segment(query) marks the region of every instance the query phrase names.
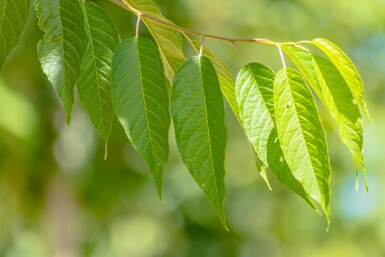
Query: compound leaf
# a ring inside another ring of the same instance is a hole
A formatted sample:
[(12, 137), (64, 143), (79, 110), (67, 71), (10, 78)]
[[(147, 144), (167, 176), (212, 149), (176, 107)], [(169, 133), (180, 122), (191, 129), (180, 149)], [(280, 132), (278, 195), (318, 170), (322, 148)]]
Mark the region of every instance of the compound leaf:
[[(150, 19), (143, 17), (141, 18), (149, 30), (156, 42), (159, 47), (168, 79), (171, 81), (173, 76), (180, 65), (185, 59), (184, 55), (182, 50), (183, 48), (182, 38), (180, 32), (179, 32)], [(123, 0), (128, 6), (132, 7), (141, 12), (148, 14), (162, 21), (172, 23), (163, 16), (159, 7), (154, 1), (150, 0)]]
[(341, 74), (344, 79), (351, 90), (355, 100), (360, 108), (364, 113), (370, 122), (370, 117), (364, 101), (364, 89), (363, 82), (356, 68), (353, 63), (347, 55), (337, 46), (333, 43), (325, 39), (318, 38), (311, 41), (312, 44), (316, 46), (325, 53), (332, 62), (336, 67)]
[(120, 41), (119, 36), (114, 24), (109, 15), (95, 4), (87, 1), (82, 3), (85, 16), (85, 24), (87, 40), (87, 46), (82, 60), (81, 73), (78, 84), (79, 97), (82, 103), (89, 115), (95, 127), (102, 138), (107, 142), (110, 134), (114, 115), (111, 91), (111, 72), (112, 56)]
[(174, 77), (171, 101), (171, 111), (175, 127), (176, 141), (184, 163), (197, 183), (206, 195), (209, 201), (216, 211), (223, 225), (226, 227), (225, 215), (223, 206), (225, 197), (225, 187), (224, 182), (225, 170), (224, 165), (226, 142), (226, 132), (224, 120), (224, 104), (216, 71), (211, 62), (206, 56), (200, 57), (193, 57), (186, 60), (181, 66)]
[(0, 72), (7, 57), (12, 50), (17, 44), (22, 33), (26, 25), (29, 15), (29, 0), (0, 0)]
[(256, 63), (250, 63), (243, 68), (240, 72), (237, 79), (235, 90), (240, 110), (240, 118), (245, 132), (255, 151), (264, 165), (275, 174), (282, 183), (309, 203), (312, 208), (317, 209), (309, 196), (304, 190), (302, 186), (292, 174), (283, 156), (276, 130), (275, 124), (274, 101), (274, 80), (275, 76), (274, 72), (262, 64)]
[[(359, 108), (355, 101), (355, 100), (349, 87), (335, 66), (328, 60), (322, 57), (314, 55), (313, 58), (314, 65), (319, 82), (320, 80), (321, 89), (326, 106), (329, 112), (337, 123), (339, 135), (342, 141), (349, 149), (353, 156), (356, 167), (357, 175), (358, 173), (358, 167), (360, 167), (364, 174), (366, 189), (368, 189), (366, 171), (364, 165), (362, 149), (363, 145), (363, 124)], [(358, 174), (357, 176), (357, 183), (358, 181)]]
[(61, 101), (67, 113), (67, 124), (71, 119), (72, 107), (74, 99), (74, 87), (78, 80), (80, 72), (81, 61), (84, 51), (84, 42), (86, 42), (84, 21), (84, 17), (79, 0), (35, 0), (34, 4), (39, 22), (40, 29), (44, 31), (44, 38), (38, 44), (38, 53), (43, 71), (56, 90)]
[(330, 214), (329, 201), (330, 196), (329, 187), (331, 173), (330, 164), (325, 134), (319, 116), (315, 101), (306, 83), (297, 71), (289, 68), (284, 68), (278, 72), (274, 84), (274, 106), (276, 117), (277, 132), (282, 149), (284, 157), (293, 175), (301, 184), (307, 194), (320, 203), (328, 219)]
[(144, 38), (132, 38), (122, 42), (118, 47), (113, 58), (112, 69), (112, 90), (113, 102), (116, 116), (122, 125), (128, 137), (137, 151), (141, 154), (146, 161), (149, 167), (160, 197), (161, 197), (163, 172), (169, 155), (168, 134), (170, 125), (169, 102), (165, 80), (164, 70), (158, 47), (151, 41)]

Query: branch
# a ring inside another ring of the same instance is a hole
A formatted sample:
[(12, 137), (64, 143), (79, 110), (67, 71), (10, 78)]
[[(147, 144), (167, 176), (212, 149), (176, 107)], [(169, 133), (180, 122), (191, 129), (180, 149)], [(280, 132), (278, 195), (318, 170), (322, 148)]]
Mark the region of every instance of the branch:
[(197, 36), (202, 37), (215, 39), (229, 42), (233, 44), (236, 42), (250, 42), (259, 43), (263, 44), (276, 45), (276, 42), (267, 39), (261, 38), (233, 38), (218, 36), (219, 35), (208, 34), (191, 30), (186, 28), (181, 27), (165, 21), (157, 18), (146, 13), (144, 13), (124, 3), (119, 0), (110, 0), (110, 1), (123, 8), (133, 13), (138, 16), (144, 17), (151, 20), (170, 28), (171, 28), (180, 32), (184, 34), (188, 34)]

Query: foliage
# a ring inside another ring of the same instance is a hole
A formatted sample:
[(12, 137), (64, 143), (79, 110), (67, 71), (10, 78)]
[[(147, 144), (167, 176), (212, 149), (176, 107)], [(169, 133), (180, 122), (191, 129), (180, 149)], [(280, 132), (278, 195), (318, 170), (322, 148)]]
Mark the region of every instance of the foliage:
[[(105, 11), (92, 2), (77, 0), (35, 0), (34, 5), (44, 37), (38, 44), (38, 52), (43, 72), (55, 88), (67, 114), (67, 123), (71, 120), (75, 84), (78, 89), (80, 99), (99, 135), (108, 143), (114, 115), (118, 118), (132, 144), (147, 162), (160, 196), (162, 192), (163, 171), (168, 159), (168, 133), (170, 125), (170, 111), (175, 129), (175, 136), (182, 159), (192, 176), (205, 194), (226, 228), (223, 202), (225, 198), (225, 159), (226, 135), (223, 95), (231, 107), (253, 148), (261, 175), (267, 170), (275, 174), (281, 182), (316, 209), (314, 202), (319, 203), (328, 219), (330, 214), (330, 189), (331, 168), (324, 129), (311, 88), (336, 122), (341, 140), (351, 151), (357, 170), (361, 169), (367, 182), (363, 156), (363, 132), (361, 111), (370, 119), (364, 101), (364, 89), (362, 80), (351, 60), (339, 47), (325, 39), (295, 42), (275, 42), (264, 39), (239, 40), (207, 35), (181, 28), (171, 23), (162, 15), (159, 7), (152, 0), (110, 0), (139, 16), (138, 23), (142, 20), (152, 35), (153, 41), (139, 37), (138, 28), (136, 36), (121, 42), (113, 21)], [(277, 46), (281, 55), (283, 67), (277, 74), (263, 64), (249, 63), (240, 72), (235, 82), (224, 63), (204, 45), (204, 39), (212, 37), (230, 42), (243, 54), (236, 42), (241, 41)], [(0, 68), (22, 32), (28, 16), (28, 1), (2, 0), (0, 15), (1, 41)], [(184, 60), (182, 36), (186, 37), (199, 55)], [(303, 44), (310, 44), (320, 49), (328, 59), (316, 55)], [(286, 67), (283, 52), (290, 58), (299, 71)], [(189, 34), (202, 37), (201, 44), (191, 40)], [(170, 98), (167, 89), (167, 79), (172, 83)], [(20, 15), (9, 15), (16, 9)]]

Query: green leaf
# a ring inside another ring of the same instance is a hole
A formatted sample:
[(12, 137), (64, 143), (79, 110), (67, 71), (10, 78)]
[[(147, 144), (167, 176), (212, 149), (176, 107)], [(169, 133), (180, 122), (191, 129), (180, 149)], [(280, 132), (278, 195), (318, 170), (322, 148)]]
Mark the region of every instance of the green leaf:
[(114, 116), (114, 112), (112, 103), (111, 84), (111, 72), (112, 56), (120, 41), (119, 36), (114, 24), (109, 15), (95, 4), (87, 1), (83, 3), (83, 8), (85, 15), (85, 24), (87, 39), (87, 46), (82, 60), (81, 73), (78, 84), (79, 97), (84, 107), (88, 113), (95, 127), (102, 138), (107, 142), (111, 131), (112, 123)]
[[(212, 63), (217, 73), (220, 86), (222, 92), (233, 111), (239, 121), (239, 109), (235, 93), (235, 81), (233, 76), (229, 70), (224, 62), (220, 59), (208, 48), (204, 46), (203, 51), (203, 56), (207, 57)], [(192, 39), (192, 42), (196, 51), (199, 51), (201, 43)]]
[(364, 89), (363, 82), (356, 68), (353, 63), (347, 55), (337, 46), (331, 42), (325, 39), (318, 38), (311, 41), (312, 44), (316, 46), (326, 54), (330, 59), (339, 71), (344, 79), (351, 90), (354, 97), (359, 107), (370, 121), (370, 117), (364, 101)]
[(39, 22), (40, 29), (44, 31), (44, 38), (38, 44), (38, 55), (44, 72), (56, 90), (61, 101), (67, 113), (67, 124), (71, 119), (72, 107), (74, 99), (74, 87), (79, 77), (81, 61), (84, 51), (84, 42), (86, 42), (86, 35), (84, 23), (84, 18), (81, 6), (79, 0), (35, 0), (34, 4)]
[(206, 56), (188, 58), (181, 66), (174, 77), (171, 104), (171, 111), (175, 127), (176, 141), (183, 160), (192, 176), (206, 195), (211, 204), (216, 211), (223, 225), (226, 227), (225, 215), (223, 207), (225, 196), (225, 187), (224, 182), (225, 170), (224, 165), (226, 142), (226, 131), (224, 119), (225, 115), (224, 110), (224, 104), (217, 75), (215, 69), (210, 61)]
[[(233, 76), (227, 67), (222, 60), (217, 57), (210, 49), (204, 46), (203, 51), (203, 56), (207, 57), (212, 63), (217, 73), (220, 86), (222, 92), (234, 113), (240, 124), (242, 127), (241, 121), (239, 115), (239, 107), (236, 99), (235, 90), (235, 82)], [(253, 150), (253, 158), (254, 156), (256, 166), (261, 176), (266, 183), (269, 189), (271, 189), (271, 187), (266, 173), (266, 169), (256, 153)], [(192, 39), (191, 43), (192, 42), (196, 51), (199, 51), (201, 43)]]
[(323, 101), (320, 87), (318, 79), (315, 70), (312, 57), (313, 56), (309, 49), (302, 46), (296, 45), (281, 45), (281, 48), (285, 53), (292, 61), (312, 88), (319, 98)]
[(297, 71), (289, 68), (283, 68), (276, 76), (274, 84), (274, 106), (276, 117), (277, 130), (284, 157), (293, 175), (301, 184), (305, 191), (309, 195), (320, 204), (328, 218), (330, 214), (329, 200), (330, 196), (329, 187), (331, 172), (330, 167), (330, 163), (325, 135), (318, 112), (315, 101), (306, 83)]
[(0, 0), (0, 72), (7, 57), (12, 50), (17, 44), (22, 33), (26, 25), (29, 15), (29, 0)]
[(275, 74), (267, 67), (258, 63), (250, 63), (243, 68), (240, 72), (237, 79), (235, 90), (240, 110), (240, 116), (244, 130), (255, 151), (264, 165), (270, 169), (278, 178), (282, 183), (309, 203), (312, 208), (317, 209), (309, 196), (304, 190), (302, 186), (292, 174), (283, 156), (276, 130), (275, 124), (274, 101), (274, 82)]
[(112, 88), (113, 102), (116, 116), (122, 125), (128, 137), (137, 151), (141, 154), (146, 161), (149, 167), (160, 196), (161, 198), (163, 171), (169, 155), (168, 134), (170, 125), (169, 100), (165, 83), (164, 69), (158, 48), (153, 42), (147, 39), (136, 38), (132, 38), (122, 42), (117, 49), (114, 56), (112, 66)]
[(319, 82), (320, 80), (321, 89), (326, 105), (326, 107), (338, 125), (338, 129), (339, 135), (343, 143), (348, 147), (352, 154), (356, 166), (357, 176), (357, 182), (358, 180), (358, 166), (361, 168), (364, 174), (366, 188), (368, 188), (366, 171), (364, 165), (362, 149), (363, 147), (363, 124), (360, 112), (349, 87), (340, 73), (332, 63), (326, 59), (322, 57), (314, 55), (313, 60)]
[[(143, 21), (149, 30), (156, 42), (159, 47), (160, 51), (164, 64), (167, 76), (171, 82), (173, 76), (180, 65), (185, 59), (183, 52), (183, 44), (181, 34), (177, 31), (145, 17), (141, 17)], [(143, 13), (148, 14), (164, 22), (172, 23), (163, 16), (159, 7), (154, 1), (150, 0), (123, 0), (127, 5), (134, 8), (139, 11)]]

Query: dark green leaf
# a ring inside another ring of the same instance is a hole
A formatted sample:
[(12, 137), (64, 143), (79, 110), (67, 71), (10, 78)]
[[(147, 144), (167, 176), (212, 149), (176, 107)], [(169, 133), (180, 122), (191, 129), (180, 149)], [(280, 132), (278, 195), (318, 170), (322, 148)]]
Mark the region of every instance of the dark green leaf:
[(366, 171), (364, 166), (362, 149), (363, 145), (363, 126), (360, 112), (349, 87), (335, 66), (331, 62), (324, 58), (318, 56), (314, 56), (313, 59), (318, 79), (320, 82), (322, 94), (325, 101), (326, 107), (338, 125), (338, 129), (339, 135), (343, 143), (347, 145), (353, 156), (356, 165), (357, 173), (358, 171), (358, 166), (362, 169), (365, 179), (365, 184), (367, 189), (367, 180)]
[[(183, 45), (181, 36), (180, 32), (170, 28), (152, 20), (142, 16), (142, 19), (145, 24), (154, 38), (156, 42), (159, 47), (162, 58), (164, 62), (165, 69), (167, 77), (171, 81), (174, 74), (180, 65), (185, 59), (182, 49), (183, 49)], [(172, 23), (163, 16), (159, 7), (154, 1), (150, 0), (122, 0), (127, 4), (132, 7), (144, 13), (149, 14), (154, 17), (165, 22)]]
[(92, 2), (85, 1), (83, 4), (85, 16), (85, 23), (87, 39), (87, 46), (82, 61), (80, 78), (77, 85), (80, 99), (82, 103), (89, 115), (95, 127), (102, 138), (107, 142), (110, 135), (114, 113), (112, 104), (111, 85), (111, 72), (112, 56), (120, 41), (119, 36), (114, 24), (109, 15)]
[(133, 145), (146, 161), (150, 170), (161, 198), (163, 171), (168, 158), (169, 149), (168, 142), (168, 133), (170, 125), (169, 100), (165, 83), (164, 71), (159, 51), (156, 45), (148, 39), (132, 38), (122, 42), (117, 49), (113, 59), (112, 70), (112, 89), (113, 101), (116, 115)]
[[(222, 60), (217, 57), (210, 49), (204, 46), (203, 51), (203, 56), (207, 57), (212, 63), (217, 73), (221, 89), (222, 92), (237, 118), (239, 119), (239, 109), (235, 94), (235, 82), (233, 76), (227, 67)], [(193, 40), (194, 47), (197, 52), (200, 48), (200, 42)]]
[(0, 72), (7, 57), (11, 51), (17, 44), (22, 33), (26, 25), (28, 19), (29, 13), (29, 0), (0, 0)]
[(284, 68), (278, 72), (274, 84), (274, 106), (276, 117), (276, 122), (278, 135), (284, 157), (293, 175), (301, 184), (306, 192), (321, 205), (328, 218), (330, 214), (329, 200), (330, 196), (329, 187), (331, 172), (330, 167), (330, 163), (325, 135), (314, 99), (306, 83), (297, 71), (289, 68)]
[(235, 90), (240, 110), (240, 116), (244, 130), (255, 151), (264, 165), (270, 169), (278, 178), (281, 182), (304, 199), (315, 209), (314, 204), (308, 194), (306, 193), (301, 185), (292, 174), (283, 156), (276, 130), (275, 124), (274, 103), (274, 82), (275, 74), (267, 67), (258, 63), (250, 63), (241, 70), (238, 76)]
[[(212, 53), (208, 48), (204, 46), (203, 51), (203, 55), (207, 57), (212, 63), (217, 73), (222, 93), (225, 97), (230, 106), (239, 122), (241, 123), (239, 115), (239, 107), (236, 99), (235, 92), (235, 82), (233, 76), (222, 60)], [(266, 183), (270, 190), (271, 188), (266, 172), (266, 169), (256, 153), (253, 150), (253, 155), (255, 159), (256, 166), (261, 176)], [(192, 40), (192, 42), (196, 51), (199, 51), (200, 47), (200, 42)]]
[(171, 111), (175, 127), (176, 141), (184, 163), (197, 183), (204, 192), (217, 213), (224, 226), (226, 227), (225, 215), (223, 207), (225, 196), (225, 187), (224, 182), (225, 170), (224, 165), (226, 142), (226, 132), (224, 120), (224, 104), (217, 75), (215, 69), (210, 61), (207, 57), (191, 57), (183, 63), (174, 78), (173, 89), (171, 101)]
[(86, 42), (86, 35), (84, 23), (84, 17), (79, 0), (35, 0), (34, 4), (39, 22), (39, 28), (45, 32), (44, 37), (38, 44), (38, 52), (43, 71), (47, 76), (49, 80), (55, 88), (67, 113), (67, 124), (71, 119), (72, 107), (74, 99), (74, 87), (77, 82), (80, 72), (81, 61), (84, 51), (84, 42)]

